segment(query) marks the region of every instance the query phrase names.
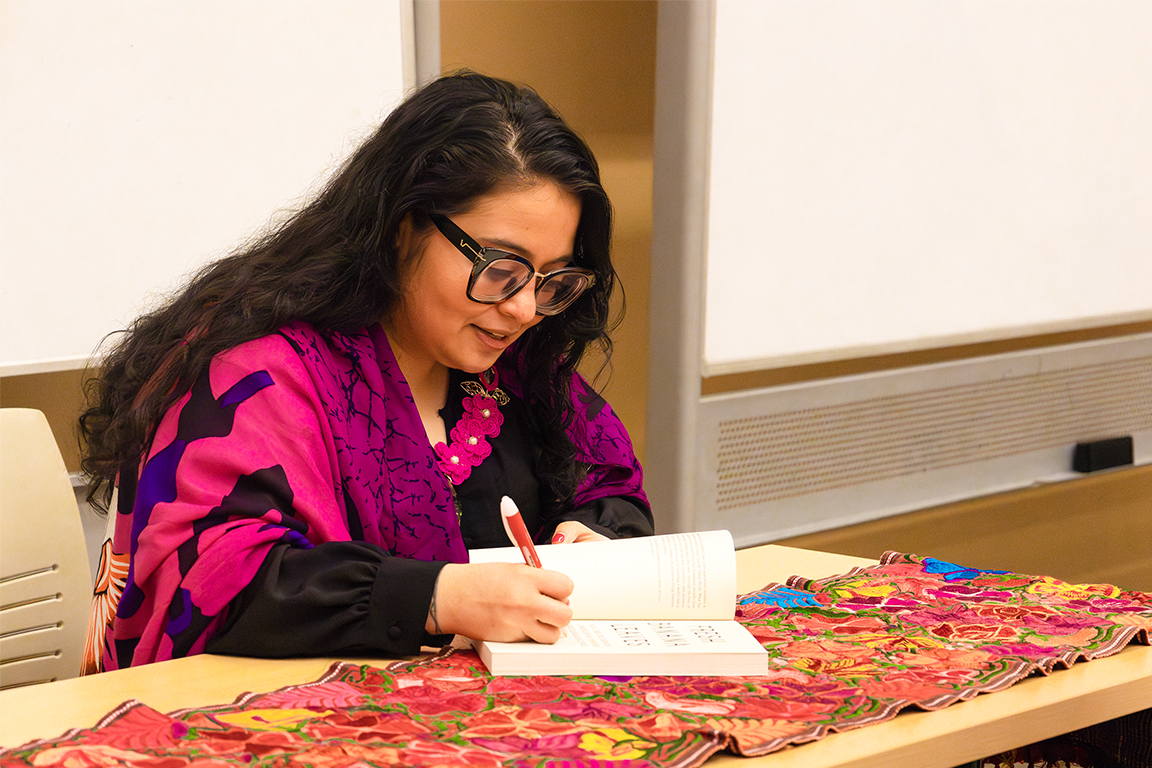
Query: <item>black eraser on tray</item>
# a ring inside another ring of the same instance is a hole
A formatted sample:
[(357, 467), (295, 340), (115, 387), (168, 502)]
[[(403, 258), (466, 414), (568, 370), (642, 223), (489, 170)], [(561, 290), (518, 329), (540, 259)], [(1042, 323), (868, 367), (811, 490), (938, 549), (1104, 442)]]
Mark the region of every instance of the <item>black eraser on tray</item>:
[(1132, 436), (1120, 437), (1076, 444), (1073, 459), (1073, 471), (1087, 473), (1122, 466), (1134, 464), (1134, 445)]

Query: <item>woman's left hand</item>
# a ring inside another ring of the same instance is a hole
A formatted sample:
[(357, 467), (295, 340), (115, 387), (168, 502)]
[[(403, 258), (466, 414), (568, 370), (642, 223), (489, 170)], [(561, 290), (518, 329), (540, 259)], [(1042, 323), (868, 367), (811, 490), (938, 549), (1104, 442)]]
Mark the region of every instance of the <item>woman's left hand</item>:
[(589, 542), (590, 541), (607, 541), (607, 537), (592, 530), (580, 522), (572, 521), (565, 521), (558, 524), (555, 532), (551, 540), (552, 544)]

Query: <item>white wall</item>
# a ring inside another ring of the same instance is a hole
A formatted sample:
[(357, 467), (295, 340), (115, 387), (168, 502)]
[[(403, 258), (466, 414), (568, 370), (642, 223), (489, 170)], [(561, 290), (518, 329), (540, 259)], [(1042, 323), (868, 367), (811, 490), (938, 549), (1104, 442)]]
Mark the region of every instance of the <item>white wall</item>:
[(402, 97), (413, 70), (411, 0), (1, 0), (0, 19), (5, 39), (0, 51), (0, 238), (0, 376), (81, 368), (106, 334), (124, 327), (154, 298), (174, 287), (190, 271), (238, 245), (313, 188)]
[(704, 374), (709, 375), (1118, 324), (1152, 317), (1152, 4), (1144, 0), (1035, 0), (932, 0), (718, 0), (715, 5), (707, 215)]

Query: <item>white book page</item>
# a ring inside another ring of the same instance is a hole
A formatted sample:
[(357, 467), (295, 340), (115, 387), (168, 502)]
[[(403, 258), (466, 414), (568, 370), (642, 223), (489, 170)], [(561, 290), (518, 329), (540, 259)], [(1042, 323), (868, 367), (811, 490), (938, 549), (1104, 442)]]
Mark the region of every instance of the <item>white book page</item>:
[(561, 674), (692, 675), (742, 676), (768, 674), (769, 656), (757, 639), (736, 621), (657, 621), (576, 621), (570, 624), (564, 637), (552, 645), (524, 641), (515, 643), (473, 642), (492, 674)]
[(566, 628), (566, 634), (554, 644), (541, 644), (529, 641), (510, 643), (488, 642), (484, 643), (495, 653), (532, 654), (549, 655), (568, 652), (589, 653), (730, 653), (734, 652), (763, 653), (764, 649), (754, 636), (737, 622), (716, 621), (712, 622), (678, 621), (620, 621), (596, 620), (592, 621), (575, 621)]
[[(734, 543), (728, 530), (717, 530), (574, 544), (538, 546), (537, 550), (543, 567), (565, 573), (573, 580), (575, 587), (570, 599), (575, 620), (626, 620), (663, 619), (732, 620), (735, 614), (736, 576)], [(471, 562), (524, 562), (517, 548), (509, 547), (470, 551)]]

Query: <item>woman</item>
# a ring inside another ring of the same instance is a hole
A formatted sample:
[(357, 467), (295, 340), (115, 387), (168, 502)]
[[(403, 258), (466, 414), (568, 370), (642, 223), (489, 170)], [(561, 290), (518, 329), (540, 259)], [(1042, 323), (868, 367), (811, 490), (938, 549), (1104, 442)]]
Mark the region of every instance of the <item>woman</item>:
[(314, 200), (273, 233), (206, 269), (167, 305), (138, 320), (106, 358), (81, 421), (94, 497), (107, 505), (114, 482), (119, 490), (111, 559), (128, 560), (122, 595), (111, 595), (97, 624), (99, 667), (114, 668), (207, 651), (262, 656), (359, 654), (406, 655), (455, 632), (482, 639), (555, 641), (570, 618), (570, 580), (560, 573), (508, 564), (467, 564), (467, 548), (507, 545), (497, 506), (502, 495), (513, 497), (538, 541), (571, 542), (653, 533), (639, 467), (622, 424), (575, 370), (590, 344), (609, 349), (606, 328), (615, 275), (609, 257), (611, 212), (591, 151), (533, 91), (469, 72), (430, 82), (400, 105)]

